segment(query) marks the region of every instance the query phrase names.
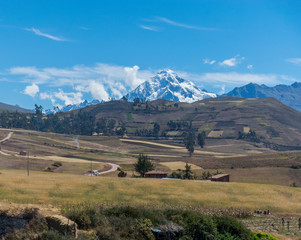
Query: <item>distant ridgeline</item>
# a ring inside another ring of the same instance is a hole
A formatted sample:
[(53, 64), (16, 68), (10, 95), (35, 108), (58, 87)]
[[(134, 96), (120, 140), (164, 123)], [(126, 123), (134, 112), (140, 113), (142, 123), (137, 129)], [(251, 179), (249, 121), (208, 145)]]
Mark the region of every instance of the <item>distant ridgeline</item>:
[(274, 87), (269, 87), (265, 85), (257, 85), (259, 84), (250, 83), (244, 86), (240, 87), (238, 87), (234, 89), (228, 93), (223, 95), (224, 96), (238, 97), (247, 98), (259, 98), (272, 97), (293, 108), (299, 111), (301, 111), (301, 82), (296, 82), (291, 85), (283, 85), (285, 84), (278, 85)]
[(68, 112), (62, 112), (54, 114), (44, 115), (42, 107), (36, 106), (34, 115), (17, 112), (0, 112), (0, 126), (6, 128), (19, 128), (68, 134), (120, 136), (126, 135), (159, 138), (177, 138), (181, 139), (189, 132), (200, 133), (204, 131), (207, 138), (226, 139), (238, 139), (263, 145), (278, 150), (286, 150), (301, 149), (301, 113), (272, 98), (250, 99), (225, 97), (221, 98), (210, 98), (191, 103), (175, 102), (163, 100), (147, 101), (136, 98), (133, 102), (129, 102), (125, 99), (118, 101), (114, 100), (107, 102), (89, 106), (84, 108)]

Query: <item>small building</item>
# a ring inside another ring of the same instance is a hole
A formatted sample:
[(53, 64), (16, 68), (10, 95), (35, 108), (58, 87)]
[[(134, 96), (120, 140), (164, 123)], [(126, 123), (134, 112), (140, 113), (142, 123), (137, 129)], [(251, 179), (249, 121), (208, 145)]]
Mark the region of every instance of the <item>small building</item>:
[(146, 178), (167, 178), (168, 173), (167, 172), (159, 171), (148, 171), (150, 172), (146, 172), (144, 176)]
[(211, 177), (211, 181), (224, 182), (229, 182), (230, 180), (230, 175), (228, 174), (218, 174), (216, 175), (215, 175)]
[(27, 152), (22, 150), (19, 152), (20, 157), (21, 156), (26, 156), (27, 154)]

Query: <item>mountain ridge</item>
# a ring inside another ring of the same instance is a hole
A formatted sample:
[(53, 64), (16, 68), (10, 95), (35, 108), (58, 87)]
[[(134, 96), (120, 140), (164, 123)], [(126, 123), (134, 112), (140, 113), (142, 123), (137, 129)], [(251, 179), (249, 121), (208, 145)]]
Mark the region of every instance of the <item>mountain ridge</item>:
[(222, 95), (222, 97), (228, 96), (231, 97), (254, 98), (272, 97), (293, 108), (301, 112), (301, 82), (296, 82), (288, 86), (284, 84), (277, 85), (273, 87), (269, 87), (263, 84), (261, 85), (253, 83), (250, 83), (241, 87), (236, 87), (231, 91), (227, 93)]
[(12, 111), (16, 111), (24, 113), (32, 113), (35, 111), (28, 109), (26, 109), (21, 107), (8, 104), (0, 102), (0, 111), (3, 110)]

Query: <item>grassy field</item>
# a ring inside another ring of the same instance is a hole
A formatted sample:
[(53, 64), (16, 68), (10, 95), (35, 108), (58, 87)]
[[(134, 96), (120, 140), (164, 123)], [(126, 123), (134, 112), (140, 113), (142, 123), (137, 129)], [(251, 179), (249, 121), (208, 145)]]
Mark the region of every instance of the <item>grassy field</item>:
[(287, 187), (268, 185), (237, 183), (216, 183), (204, 181), (184, 181), (149, 179), (129, 179), (94, 177), (55, 173), (31, 172), (28, 178), (25, 171), (11, 170), (2, 170), (0, 177), (0, 197), (1, 201), (9, 201), (19, 203), (54, 204), (58, 206), (68, 203), (95, 202), (114, 204), (145, 205), (169, 206), (174, 207), (181, 205), (183, 207), (241, 208), (252, 211), (255, 209), (270, 209), (273, 213), (300, 214), (301, 210), (300, 200), (301, 198), (301, 189)]
[[(93, 169), (101, 170), (105, 167), (106, 163), (117, 163), (126, 171), (128, 171), (128, 177), (132, 176), (133, 170), (133, 163), (136, 162), (138, 154), (143, 153), (149, 155), (153, 161), (157, 170), (162, 170), (170, 173), (178, 169), (184, 169), (185, 163), (187, 162), (192, 165), (193, 170), (199, 177), (205, 171), (216, 172), (217, 168), (224, 173), (230, 173), (231, 177), (231, 181), (247, 183), (255, 183), (272, 184), (288, 186), (294, 182), (301, 187), (301, 177), (300, 170), (292, 169), (291, 166), (296, 165), (301, 165), (301, 152), (277, 152), (268, 150), (264, 153), (262, 148), (259, 152), (256, 147), (238, 140), (208, 139), (205, 148), (196, 147), (194, 154), (190, 157), (180, 140), (174, 139), (147, 139), (143, 138), (129, 139), (121, 139), (115, 136), (79, 136), (80, 148), (77, 148), (74, 140), (75, 136), (71, 135), (48, 133), (16, 129), (0, 129), (0, 135), (3, 139), (10, 131), (14, 132), (11, 139), (2, 145), (2, 151), (11, 154), (11, 156), (0, 155), (0, 169), (26, 169), (27, 158), (19, 155), (19, 150), (24, 150), (29, 151), (30, 166), (31, 170), (39, 171), (43, 171), (52, 165), (56, 161), (63, 163), (63, 166), (54, 171), (65, 173), (84, 174), (90, 169), (90, 162), (93, 161)], [(107, 176), (117, 176), (117, 173), (112, 173)]]

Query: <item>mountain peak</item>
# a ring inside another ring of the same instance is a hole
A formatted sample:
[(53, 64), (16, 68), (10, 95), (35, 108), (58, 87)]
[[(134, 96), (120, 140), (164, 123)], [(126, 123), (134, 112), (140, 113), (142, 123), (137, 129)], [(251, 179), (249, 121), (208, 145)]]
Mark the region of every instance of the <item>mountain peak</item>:
[(160, 70), (157, 74), (157, 75), (170, 76), (176, 76), (174, 77), (178, 76), (173, 70), (167, 69), (164, 69)]
[(135, 90), (134, 90), (125, 96), (132, 102), (135, 98), (144, 98), (149, 101), (159, 99), (163, 99), (171, 101), (180, 102), (192, 102), (204, 99), (205, 98), (216, 97), (216, 94), (212, 93), (208, 93), (199, 89), (190, 81), (181, 78), (178, 74), (173, 71), (169, 69), (163, 69), (157, 73), (154, 77), (138, 86)]

